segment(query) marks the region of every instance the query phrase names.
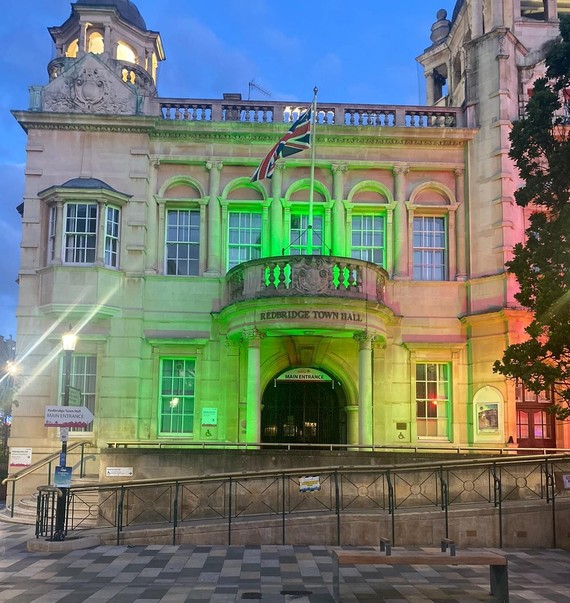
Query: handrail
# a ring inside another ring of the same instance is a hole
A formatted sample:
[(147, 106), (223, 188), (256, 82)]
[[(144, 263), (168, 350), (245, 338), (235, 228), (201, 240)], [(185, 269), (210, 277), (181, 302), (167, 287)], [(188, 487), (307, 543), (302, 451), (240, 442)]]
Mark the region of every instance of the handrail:
[[(97, 484), (70, 486), (71, 499), (89, 491), (99, 495), (99, 516), (110, 529), (115, 528), (117, 544), (124, 529), (137, 525), (171, 525), (172, 541), (176, 543), (177, 531), (182, 523), (194, 519), (226, 518), (228, 526), (228, 543), (232, 543), (232, 520), (247, 515), (281, 515), (283, 544), (285, 540), (285, 524), (292, 513), (326, 509), (336, 515), (337, 531), (337, 542), (340, 542), (341, 515), (361, 506), (352, 507), (351, 488), (360, 490), (360, 484), (365, 482), (366, 498), (372, 495), (373, 503), (367, 510), (374, 513), (379, 509), (387, 510), (392, 526), (392, 542), (396, 541), (396, 509), (417, 509), (427, 505), (443, 508), (446, 515), (446, 535), (449, 531), (447, 513), (453, 500), (461, 505), (474, 504), (479, 500), (494, 507), (498, 513), (498, 530), (499, 546), (503, 547), (503, 501), (519, 501), (519, 494), (512, 499), (505, 490), (502, 478), (519, 485), (520, 475), (525, 482), (529, 475), (536, 475), (536, 466), (548, 465), (552, 492), (546, 492), (547, 501), (552, 507), (552, 528), (554, 533), (556, 522), (553, 498), (559, 495), (554, 486), (555, 469), (562, 471), (570, 466), (570, 454), (561, 454), (543, 458), (534, 455), (525, 457), (496, 457), (447, 461), (435, 460), (403, 466), (378, 463), (370, 465), (322, 467), (303, 467), (219, 474), (170, 477)], [(320, 475), (321, 485), (334, 476), (335, 488), (323, 488), (314, 508), (305, 508), (293, 493), (300, 489), (299, 475)], [(474, 489), (481, 496), (474, 501), (465, 486), (468, 482), (474, 485), (478, 479), (484, 490)], [(239, 485), (239, 490), (246, 498), (239, 503), (233, 501), (234, 484)], [(262, 506), (252, 505), (253, 513), (247, 511), (253, 503), (246, 497), (260, 495)], [(82, 521), (76, 522), (69, 516), (70, 530), (82, 529)], [(491, 492), (485, 495), (485, 479), (481, 467), (487, 472)], [(252, 488), (247, 482), (262, 479), (262, 488), (254, 484)], [(418, 499), (408, 504), (409, 493), (418, 494)], [(534, 496), (536, 484), (524, 485)], [(411, 484), (422, 484), (419, 492), (413, 492)], [(344, 493), (338, 480), (348, 485), (349, 491)], [(185, 499), (200, 501), (196, 508)], [(415, 468), (416, 477), (404, 473)], [(465, 478), (458, 477), (459, 470), (465, 471)], [(458, 496), (462, 491), (468, 493), (464, 499)], [(428, 490), (436, 495), (426, 497)], [(372, 484), (374, 493), (370, 493), (368, 489)], [(351, 500), (345, 505), (347, 495)]]
[[(50, 463), (54, 460), (59, 459), (60, 452), (58, 451), (25, 468), (14, 474), (8, 476), (2, 480), (2, 486), (13, 481), (18, 481), (22, 478), (34, 472), (38, 469)], [(67, 451), (69, 452), (81, 446), (91, 446), (92, 442), (88, 440), (82, 440), (68, 446)]]
[[(48, 465), (48, 486), (50, 485), (51, 475), (51, 463), (60, 457), (60, 452), (55, 452), (12, 475), (7, 476), (2, 482), (2, 486), (11, 482), (10, 518), (14, 517), (15, 500), (16, 492), (16, 483), (21, 479)], [(93, 445), (90, 440), (81, 440), (70, 445), (67, 449), (68, 453), (81, 446), (80, 477), (84, 475), (83, 469), (84, 465), (84, 447)]]
[(458, 446), (451, 444), (414, 445), (358, 444), (333, 444), (258, 442), (239, 442), (217, 441), (197, 442), (193, 440), (181, 439), (172, 439), (170, 440), (115, 440), (106, 442), (108, 448), (150, 447), (163, 448), (196, 448), (204, 450), (226, 448), (234, 448), (240, 450), (271, 449), (293, 450), (297, 449), (304, 450), (310, 449), (317, 450), (361, 450), (365, 452), (390, 451), (399, 451), (467, 454), (472, 453), (497, 453), (501, 455), (518, 455), (522, 452), (527, 452), (533, 456), (563, 453), (570, 453), (570, 448), (513, 448), (505, 445), (492, 447), (474, 446)]
[[(244, 472), (232, 472), (201, 475), (138, 479), (125, 481), (114, 481), (110, 483), (99, 484), (72, 485), (70, 489), (75, 491), (88, 490), (94, 490), (101, 491), (118, 489), (122, 487), (132, 488), (153, 485), (164, 485), (180, 483), (205, 482), (236, 478), (244, 480), (276, 475), (275, 469)], [(450, 461), (425, 461), (407, 464), (382, 464), (382, 471), (398, 470), (397, 472), (430, 469), (487, 466), (493, 464), (512, 465), (544, 460), (570, 460), (570, 453), (562, 453), (560, 454), (543, 456), (535, 455), (512, 457), (483, 457), (476, 459), (469, 459)], [(333, 472), (337, 470), (359, 472), (366, 472), (380, 470), (380, 466), (370, 465), (334, 465), (336, 466), (299, 467), (278, 470), (278, 474), (289, 477), (308, 474)]]

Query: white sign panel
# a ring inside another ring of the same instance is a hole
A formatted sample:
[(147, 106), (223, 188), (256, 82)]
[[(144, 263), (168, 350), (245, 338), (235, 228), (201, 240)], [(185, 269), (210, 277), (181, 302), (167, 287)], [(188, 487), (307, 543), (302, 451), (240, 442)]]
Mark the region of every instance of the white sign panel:
[(49, 427), (74, 427), (78, 428), (87, 427), (93, 420), (94, 416), (87, 407), (79, 406), (47, 406), (45, 409), (45, 417), (44, 426)]
[(12, 467), (24, 467), (32, 465), (32, 447), (15, 447), (10, 449), (10, 453), (9, 464)]
[(133, 477), (133, 467), (106, 467), (106, 477)]
[(305, 492), (318, 491), (321, 489), (320, 480), (320, 476), (305, 476), (299, 478), (299, 488), (300, 492)]

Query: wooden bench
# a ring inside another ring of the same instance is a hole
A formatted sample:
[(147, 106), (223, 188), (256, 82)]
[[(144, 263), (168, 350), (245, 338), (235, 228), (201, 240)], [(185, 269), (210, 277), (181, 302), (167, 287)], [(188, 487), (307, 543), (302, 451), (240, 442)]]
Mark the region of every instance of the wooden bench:
[(452, 556), (438, 551), (411, 551), (391, 549), (391, 555), (373, 550), (333, 550), (333, 591), (335, 602), (340, 603), (340, 580), (339, 567), (346, 565), (422, 565), (434, 566), (453, 565), (470, 566), (490, 566), (490, 589), (493, 600), (499, 603), (509, 603), (507, 557), (491, 552), (480, 552), (458, 551)]

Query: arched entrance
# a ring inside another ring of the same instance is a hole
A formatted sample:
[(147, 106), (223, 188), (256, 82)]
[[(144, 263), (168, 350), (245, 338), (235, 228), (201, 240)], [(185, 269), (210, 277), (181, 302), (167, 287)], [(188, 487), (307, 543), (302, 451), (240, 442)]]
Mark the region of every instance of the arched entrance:
[(261, 442), (307, 443), (318, 444), (346, 444), (346, 396), (340, 383), (326, 373), (315, 369), (303, 368), (289, 370), (273, 379), (266, 388), (262, 398), (261, 427)]

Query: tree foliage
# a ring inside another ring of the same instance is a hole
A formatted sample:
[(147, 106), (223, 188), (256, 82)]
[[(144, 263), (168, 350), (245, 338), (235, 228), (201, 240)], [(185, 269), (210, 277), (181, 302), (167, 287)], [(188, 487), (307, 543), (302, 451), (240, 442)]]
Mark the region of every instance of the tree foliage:
[(529, 206), (536, 210), (530, 217), (525, 243), (515, 245), (513, 259), (507, 263), (507, 270), (516, 276), (521, 291), (515, 296), (518, 302), (533, 312), (533, 320), (526, 330), (528, 337), (526, 341), (508, 346), (501, 361), (494, 362), (494, 370), (508, 377), (520, 379), (526, 388), (537, 393), (554, 389), (555, 397), (552, 409), (560, 419), (570, 418), (570, 147), (570, 96), (566, 92), (570, 86), (570, 15), (563, 15), (560, 24), (560, 38), (551, 46), (546, 57), (546, 77), (537, 80), (524, 117), (513, 124), (510, 136), (511, 145), (509, 155), (516, 165), (525, 184), (514, 194), (517, 204), (523, 207)]

